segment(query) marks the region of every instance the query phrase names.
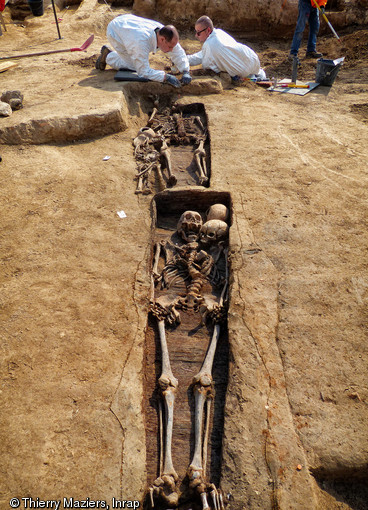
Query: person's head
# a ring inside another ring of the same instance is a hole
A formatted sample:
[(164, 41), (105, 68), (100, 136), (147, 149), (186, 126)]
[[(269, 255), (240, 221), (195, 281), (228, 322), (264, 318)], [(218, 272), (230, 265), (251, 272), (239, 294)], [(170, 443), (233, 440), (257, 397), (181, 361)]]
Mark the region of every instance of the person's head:
[(157, 33), (157, 45), (159, 49), (165, 53), (172, 51), (174, 47), (175, 47), (179, 40), (179, 35), (175, 27), (171, 25), (167, 25), (160, 28)]
[(196, 21), (195, 26), (195, 34), (198, 40), (203, 43), (209, 36), (212, 32), (214, 27), (213, 28), (213, 23), (211, 19), (207, 16), (202, 16)]

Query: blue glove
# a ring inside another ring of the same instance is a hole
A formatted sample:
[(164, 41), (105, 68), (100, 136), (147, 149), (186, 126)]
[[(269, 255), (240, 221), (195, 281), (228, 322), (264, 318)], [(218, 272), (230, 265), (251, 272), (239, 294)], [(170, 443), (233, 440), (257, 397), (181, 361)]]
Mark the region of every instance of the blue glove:
[(166, 74), (166, 77), (165, 82), (177, 88), (179, 88), (181, 87), (181, 83), (180, 82), (175, 76), (168, 74)]
[(232, 76), (231, 79), (234, 83), (239, 83), (243, 80), (242, 79), (240, 76), (236, 75), (234, 76)]
[(181, 84), (186, 85), (190, 83), (192, 79), (192, 78), (189, 72), (188, 71), (184, 71), (182, 76), (181, 81), (180, 79)]

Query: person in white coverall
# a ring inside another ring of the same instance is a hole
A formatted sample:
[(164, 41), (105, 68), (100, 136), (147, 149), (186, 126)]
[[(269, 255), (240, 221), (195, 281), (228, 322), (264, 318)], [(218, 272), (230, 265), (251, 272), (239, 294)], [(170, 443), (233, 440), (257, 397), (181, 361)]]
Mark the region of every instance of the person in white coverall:
[(250, 48), (245, 45), (238, 42), (223, 30), (214, 28), (212, 20), (206, 16), (201, 16), (195, 24), (195, 31), (197, 39), (203, 43), (202, 50), (197, 53), (188, 56), (190, 66), (201, 65), (205, 69), (210, 69), (217, 73), (222, 71), (226, 72), (235, 80), (242, 78), (255, 78), (259, 80), (265, 79), (266, 75), (264, 71), (260, 66), (260, 62), (256, 53)]
[[(159, 82), (165, 82), (176, 87), (190, 83), (189, 63), (185, 52), (179, 43), (179, 36), (176, 28), (171, 25), (164, 26), (159, 22), (128, 14), (117, 16), (107, 26), (107, 38), (115, 51), (110, 50), (107, 46), (103, 46), (95, 65), (96, 69), (104, 70), (107, 64), (117, 70), (126, 69), (136, 71), (139, 77)], [(180, 81), (174, 76), (159, 70), (151, 69), (149, 61), (149, 53), (155, 53), (159, 49), (169, 55), (174, 64), (183, 75)]]

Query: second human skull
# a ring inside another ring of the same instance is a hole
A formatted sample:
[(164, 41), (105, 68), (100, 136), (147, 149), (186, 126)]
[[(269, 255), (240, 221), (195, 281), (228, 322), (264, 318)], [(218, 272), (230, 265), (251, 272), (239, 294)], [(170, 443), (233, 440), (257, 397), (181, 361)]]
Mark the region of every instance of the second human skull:
[(220, 242), (225, 240), (228, 234), (229, 227), (228, 227), (227, 223), (221, 220), (214, 219), (210, 220), (203, 224), (200, 234), (200, 239), (201, 243), (206, 244), (216, 244)]

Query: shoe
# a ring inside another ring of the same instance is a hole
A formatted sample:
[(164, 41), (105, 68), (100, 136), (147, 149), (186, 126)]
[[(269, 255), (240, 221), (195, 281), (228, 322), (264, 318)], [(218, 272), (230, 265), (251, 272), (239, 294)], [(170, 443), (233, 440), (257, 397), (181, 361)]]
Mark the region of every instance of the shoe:
[(310, 51), (312, 52), (306, 52), (306, 58), (319, 58), (323, 57), (323, 54), (315, 51)]
[(106, 58), (107, 56), (111, 51), (106, 45), (102, 46), (100, 55), (97, 59), (95, 63), (95, 68), (102, 71), (105, 70), (106, 66)]

